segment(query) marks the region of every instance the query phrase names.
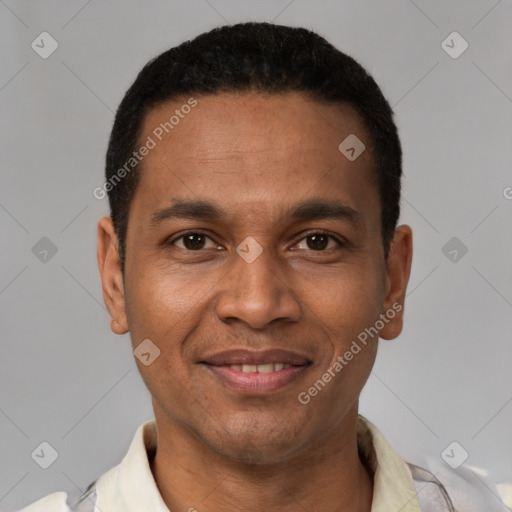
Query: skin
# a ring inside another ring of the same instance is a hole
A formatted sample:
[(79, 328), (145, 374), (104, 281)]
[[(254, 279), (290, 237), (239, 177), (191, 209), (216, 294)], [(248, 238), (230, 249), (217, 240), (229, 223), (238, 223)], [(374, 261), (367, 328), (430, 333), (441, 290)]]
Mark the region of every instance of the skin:
[[(160, 356), (147, 367), (135, 360), (151, 394), (158, 433), (158, 448), (151, 468), (163, 499), (173, 512), (196, 508), (199, 512), (280, 510), (370, 511), (374, 482), (358, 457), (356, 430), (359, 396), (374, 364), (378, 338), (374, 338), (306, 406), (297, 401), (298, 393), (306, 391), (346, 352), (359, 333), (371, 326), (395, 303), (403, 304), (412, 261), (412, 231), (406, 224), (397, 227), (386, 265), (380, 233), (380, 200), (374, 179), (371, 142), (358, 115), (350, 107), (317, 102), (300, 95), (225, 94), (197, 97), (198, 105), (142, 160), (141, 178), (131, 206), (127, 236), (125, 278), (121, 274), (117, 239), (110, 216), (101, 219), (98, 226), (98, 258), (105, 302), (112, 317), (111, 328), (116, 334), (130, 333), (134, 349), (148, 337), (160, 350)], [(299, 378), (273, 393), (261, 397), (238, 394), (198, 363), (207, 355), (234, 348), (262, 349), (277, 348), (299, 352), (314, 362)], [(156, 210), (170, 206), (177, 198), (212, 200), (227, 212), (225, 220), (170, 219), (153, 226), (149, 221)], [(358, 224), (336, 219), (293, 221), (285, 215), (294, 204), (311, 198), (340, 201), (357, 211)], [(147, 114), (141, 135), (142, 142), (188, 98), (160, 105)], [(339, 152), (338, 144), (353, 132), (368, 148), (352, 163)], [(250, 265), (236, 253), (236, 247), (250, 235), (264, 250)], [(200, 251), (187, 249), (182, 238), (168, 245), (186, 230), (199, 229), (207, 235)], [(403, 309), (379, 331), (382, 339), (395, 339), (402, 329)], [(307, 241), (320, 229), (333, 233), (326, 247), (315, 251)]]

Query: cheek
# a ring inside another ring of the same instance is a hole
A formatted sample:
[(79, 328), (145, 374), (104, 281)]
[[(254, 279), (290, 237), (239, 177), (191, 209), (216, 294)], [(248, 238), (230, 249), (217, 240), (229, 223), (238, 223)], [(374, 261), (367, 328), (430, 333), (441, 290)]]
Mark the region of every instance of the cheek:
[(328, 294), (317, 297), (318, 303), (322, 305), (318, 313), (318, 324), (323, 325), (329, 341), (330, 347), (322, 351), (325, 355), (308, 388), (302, 390), (318, 410), (329, 408), (336, 410), (345, 410), (359, 395), (370, 373), (376, 358), (378, 342), (378, 336), (372, 328), (380, 317), (383, 297), (382, 286), (378, 285), (376, 279), (357, 278), (353, 278), (331, 282), (333, 287)]
[(160, 271), (140, 271), (138, 275), (133, 275), (132, 284), (128, 289), (130, 299), (127, 303), (127, 314), (129, 319), (131, 340), (134, 349), (145, 339), (151, 340), (159, 350), (158, 357), (148, 366), (136, 359), (139, 371), (152, 396), (160, 403), (171, 407), (168, 411), (170, 415), (186, 406), (189, 393), (186, 383), (190, 381), (190, 368), (187, 361), (184, 357), (183, 350), (187, 338), (199, 323), (201, 317), (198, 308), (201, 298), (198, 284), (190, 280)]
[(150, 339), (158, 348), (159, 352), (158, 358), (150, 365), (146, 366), (137, 360), (137, 364), (142, 377), (152, 395), (161, 403), (172, 401), (177, 408), (185, 404), (190, 392), (183, 383), (190, 382), (194, 368), (191, 366), (190, 341), (207, 317), (209, 304), (205, 300), (206, 292), (215, 288), (215, 284), (219, 279), (215, 272), (201, 275), (158, 268), (154, 265), (138, 266), (139, 274), (132, 273), (131, 285), (126, 288), (130, 299), (127, 303), (127, 312), (133, 349), (146, 339)]
[[(318, 376), (316, 380), (310, 383), (310, 387), (303, 390), (304, 394), (297, 397), (303, 401), (309, 400), (309, 406), (315, 408), (318, 414), (322, 414), (326, 421), (329, 416), (332, 421), (336, 422), (339, 417), (340, 411), (347, 411), (359, 397), (362, 390), (371, 372), (376, 357), (376, 343), (362, 348), (360, 352), (352, 356), (352, 360), (340, 363), (337, 356), (336, 360)], [(330, 414), (324, 413), (331, 410)]]
[(340, 351), (351, 340), (366, 328), (374, 325), (380, 314), (384, 298), (385, 286), (381, 275), (376, 271), (375, 267), (365, 266), (358, 268), (352, 268), (331, 274), (322, 287), (310, 288), (307, 294), (307, 305), (329, 329), (329, 334), (338, 341)]
[(139, 264), (131, 274), (131, 279), (127, 287), (127, 313), (132, 337), (164, 337), (166, 342), (168, 337), (177, 338), (176, 333), (180, 331), (189, 318), (197, 315), (197, 309), (204, 298), (205, 290), (210, 289), (214, 282), (214, 276), (198, 275), (185, 271), (164, 269), (154, 265), (148, 265)]

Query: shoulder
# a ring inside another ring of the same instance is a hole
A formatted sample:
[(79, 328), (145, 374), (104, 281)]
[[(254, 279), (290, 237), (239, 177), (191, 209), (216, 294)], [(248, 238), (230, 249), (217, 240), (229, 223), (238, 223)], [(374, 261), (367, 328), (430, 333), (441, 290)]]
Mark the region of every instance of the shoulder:
[(56, 492), (48, 495), (42, 498), (28, 506), (15, 512), (94, 512), (97, 495), (97, 491), (96, 487), (98, 480), (91, 483), (85, 492), (78, 489), (70, 493), (62, 492)]
[[(373, 454), (373, 466), (376, 466), (374, 478), (379, 481), (380, 488), (395, 487), (399, 481), (402, 487), (407, 487), (415, 493), (421, 511), (443, 511), (474, 512), (478, 511), (495, 512), (504, 510), (504, 505), (500, 501), (500, 494), (494, 484), (484, 478), (485, 471), (478, 467), (461, 465), (455, 471), (440, 457), (425, 456), (418, 466), (409, 462), (396, 453), (373, 423), (359, 414), (358, 429), (358, 447), (364, 458), (371, 463)], [(364, 436), (366, 430), (371, 433), (371, 440)]]
[(484, 469), (479, 467), (462, 465), (455, 470), (440, 462), (435, 458), (426, 456), (423, 465), (441, 481), (452, 501), (455, 508), (458, 512), (473, 512), (485, 510), (487, 512), (501, 512), (506, 509), (504, 501), (505, 497), (500, 495), (497, 485), (487, 478)]
[(17, 512), (72, 512), (67, 503), (68, 495), (64, 492), (57, 492), (48, 495), (40, 499), (26, 507)]
[(17, 511), (18, 512), (93, 512), (95, 508), (95, 503), (99, 500), (96, 507), (99, 511), (101, 505), (105, 500), (108, 504), (122, 502), (122, 492), (135, 492), (138, 483), (140, 488), (141, 473), (146, 476), (146, 480), (156, 488), (149, 468), (147, 450), (154, 450), (156, 446), (156, 425), (154, 419), (141, 424), (136, 432), (129, 449), (121, 463), (107, 471), (89, 485), (85, 491), (77, 489), (66, 492), (56, 492), (48, 495)]

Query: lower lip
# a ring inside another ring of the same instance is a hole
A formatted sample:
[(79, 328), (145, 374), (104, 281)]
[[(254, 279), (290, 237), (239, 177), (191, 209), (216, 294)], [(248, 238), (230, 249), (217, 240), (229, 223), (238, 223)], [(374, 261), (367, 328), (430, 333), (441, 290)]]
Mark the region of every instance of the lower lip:
[(296, 366), (268, 373), (259, 373), (253, 372), (247, 373), (233, 369), (229, 366), (218, 366), (203, 364), (206, 368), (217, 376), (224, 382), (241, 394), (264, 395), (276, 391), (292, 382), (305, 372), (309, 365)]

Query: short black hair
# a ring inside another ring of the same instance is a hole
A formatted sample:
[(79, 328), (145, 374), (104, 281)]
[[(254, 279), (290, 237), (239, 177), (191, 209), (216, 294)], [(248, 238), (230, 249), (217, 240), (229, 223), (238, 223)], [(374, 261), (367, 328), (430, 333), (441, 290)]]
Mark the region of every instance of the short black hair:
[(235, 92), (257, 92), (275, 94), (298, 92), (318, 101), (351, 106), (359, 114), (370, 137), (381, 207), (381, 234), (386, 260), (399, 216), (402, 167), (402, 151), (392, 109), (374, 80), (366, 70), (351, 57), (338, 50), (315, 32), (302, 28), (263, 23), (250, 22), (219, 27), (168, 50), (149, 61), (142, 69), (122, 100), (116, 114), (106, 156), (106, 182), (114, 185), (108, 187), (110, 210), (119, 243), (119, 255), (124, 273), (127, 228), (131, 202), (134, 196), (140, 174), (136, 165), (120, 179), (118, 174), (140, 144), (139, 140), (144, 119), (149, 110), (167, 101), (187, 95), (204, 95)]

